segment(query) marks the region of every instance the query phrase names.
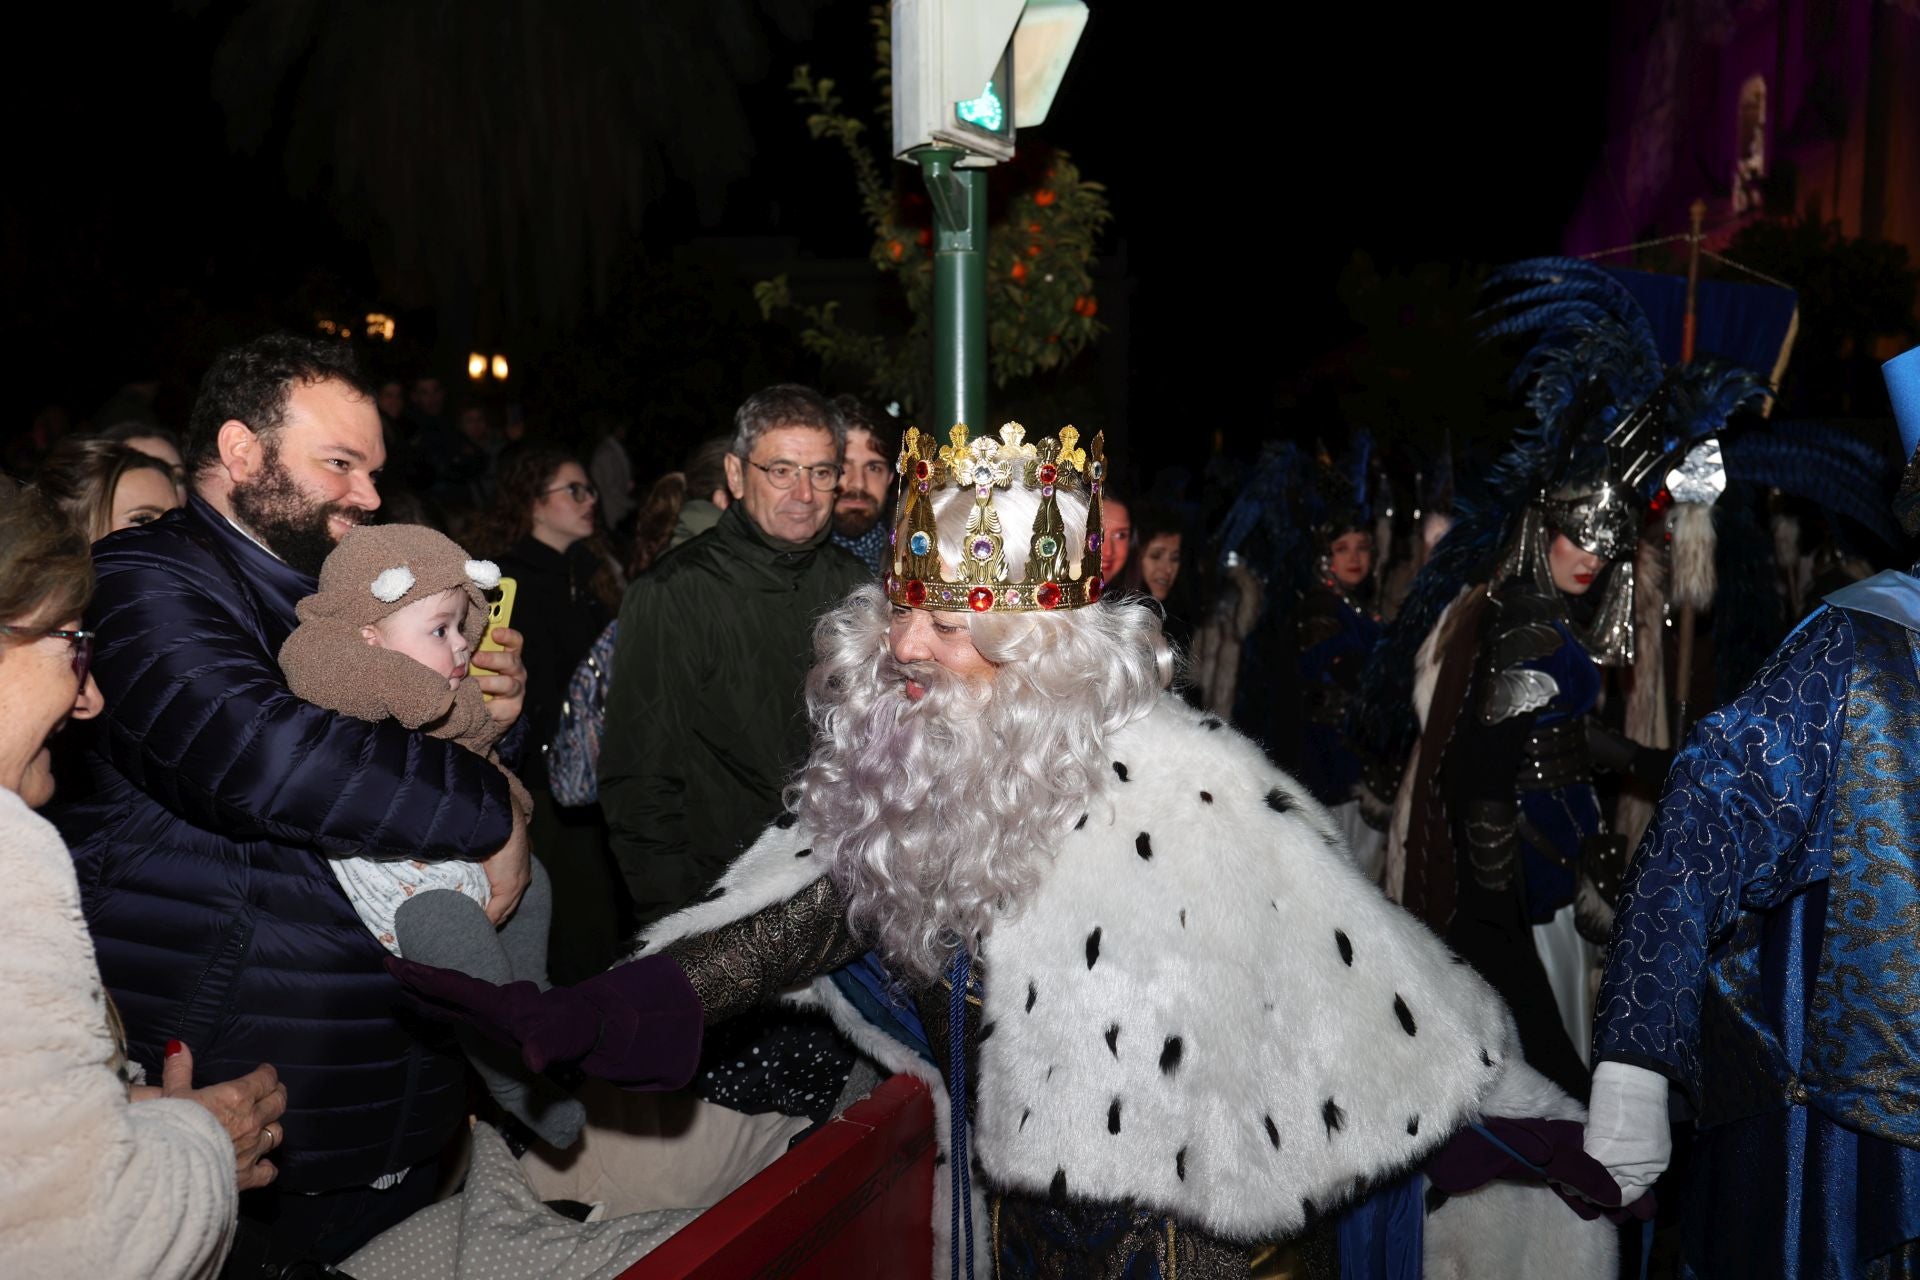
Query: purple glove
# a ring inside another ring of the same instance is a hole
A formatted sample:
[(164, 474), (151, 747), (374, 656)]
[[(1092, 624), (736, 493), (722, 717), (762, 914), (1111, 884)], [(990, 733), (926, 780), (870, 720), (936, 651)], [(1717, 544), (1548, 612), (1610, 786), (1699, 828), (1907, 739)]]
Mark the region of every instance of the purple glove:
[(638, 959), (569, 987), (555, 987), (543, 992), (526, 980), (500, 986), (454, 971), (388, 956), (385, 965), (430, 1015), (468, 1023), (493, 1038), (519, 1047), (528, 1068), (539, 1073), (556, 1064), (575, 1063), (588, 1075), (634, 1089), (669, 1090), (681, 1088), (692, 1078), (701, 1048), (704, 1020), (702, 1004), (682, 969), (666, 955)]
[(1426, 1161), (1422, 1169), (1433, 1186), (1450, 1194), (1462, 1194), (1494, 1180), (1544, 1181), (1584, 1220), (1604, 1216), (1617, 1223), (1632, 1218), (1648, 1222), (1654, 1215), (1653, 1196), (1647, 1195), (1622, 1208), (1620, 1188), (1605, 1167), (1582, 1150), (1582, 1125), (1575, 1121), (1487, 1117), (1476, 1126), (1465, 1126)]

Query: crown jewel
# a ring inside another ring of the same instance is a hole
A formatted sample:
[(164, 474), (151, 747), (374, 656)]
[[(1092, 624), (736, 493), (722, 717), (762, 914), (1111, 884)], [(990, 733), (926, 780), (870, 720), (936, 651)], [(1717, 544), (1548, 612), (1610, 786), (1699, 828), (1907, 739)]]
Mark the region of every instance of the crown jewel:
[[(935, 447), (934, 437), (911, 426), (906, 432), (896, 468), (902, 479), (886, 584), (888, 599), (897, 604), (939, 611), (1010, 612), (1048, 611), (1097, 603), (1105, 586), (1099, 572), (1102, 535), (1100, 490), (1105, 471), (1104, 433), (1095, 433), (1090, 449), (1081, 447), (1079, 431), (1064, 426), (1057, 435), (1027, 444), (1025, 427), (1009, 421), (996, 436), (970, 437), (963, 423), (952, 427), (946, 445)], [(1036, 493), (1040, 503), (1027, 538), (1025, 572), (1015, 582), (1005, 554), (1009, 532), (994, 504), (995, 493), (1015, 487)], [(971, 492), (973, 498), (956, 564), (942, 564), (934, 511), (934, 495), (943, 489)], [(1070, 546), (1057, 495), (1060, 490), (1086, 494), (1088, 506), (1086, 534), (1081, 547)]]

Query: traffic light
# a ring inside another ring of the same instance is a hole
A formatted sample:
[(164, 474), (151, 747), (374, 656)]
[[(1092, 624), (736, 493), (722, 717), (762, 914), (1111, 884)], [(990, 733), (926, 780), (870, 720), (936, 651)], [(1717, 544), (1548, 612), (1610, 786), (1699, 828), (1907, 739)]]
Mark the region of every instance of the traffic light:
[(1031, 127), (1043, 122), (1089, 15), (1084, 0), (892, 0), (892, 22), (894, 154), (901, 157), (926, 146), (954, 147), (969, 153), (965, 163), (988, 164), (1013, 157), (1016, 127)]

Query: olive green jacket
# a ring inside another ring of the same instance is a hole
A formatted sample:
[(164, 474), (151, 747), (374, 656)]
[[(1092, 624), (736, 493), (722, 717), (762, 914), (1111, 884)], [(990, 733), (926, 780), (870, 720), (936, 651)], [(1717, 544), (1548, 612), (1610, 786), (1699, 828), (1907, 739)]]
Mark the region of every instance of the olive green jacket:
[(628, 588), (621, 610), (599, 762), (599, 793), (616, 855), (634, 901), (637, 924), (649, 923), (696, 900), (780, 811), (781, 790), (808, 750), (803, 681), (812, 663), (812, 630), (819, 616), (871, 578), (863, 563), (827, 541), (830, 525), (809, 545), (780, 542), (760, 531), (737, 503), (709, 530), (675, 549)]

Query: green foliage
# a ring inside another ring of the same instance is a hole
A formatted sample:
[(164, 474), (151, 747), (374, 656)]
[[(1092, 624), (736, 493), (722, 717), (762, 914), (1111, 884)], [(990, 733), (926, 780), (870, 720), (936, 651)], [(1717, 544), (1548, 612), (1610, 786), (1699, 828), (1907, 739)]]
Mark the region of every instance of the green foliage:
[[(987, 263), (988, 355), (995, 387), (1062, 368), (1102, 334), (1091, 273), (1098, 236), (1111, 218), (1103, 185), (1083, 179), (1067, 155), (1026, 140), (1015, 163), (993, 169)], [(872, 334), (848, 328), (837, 317), (837, 302), (796, 303), (785, 275), (756, 285), (754, 295), (765, 317), (793, 313), (803, 326), (800, 342), (831, 370), (857, 380), (877, 402), (898, 401), (909, 414), (930, 403), (933, 239), (931, 209), (911, 172), (877, 157), (869, 141), (868, 123), (847, 111), (833, 81), (801, 65), (788, 85), (803, 108), (811, 137), (838, 145), (851, 161), (860, 210), (874, 238), (869, 257), (878, 271), (897, 277), (910, 319), (903, 332)], [(890, 28), (884, 7), (872, 11), (880, 100), (878, 133), (891, 136)]]

